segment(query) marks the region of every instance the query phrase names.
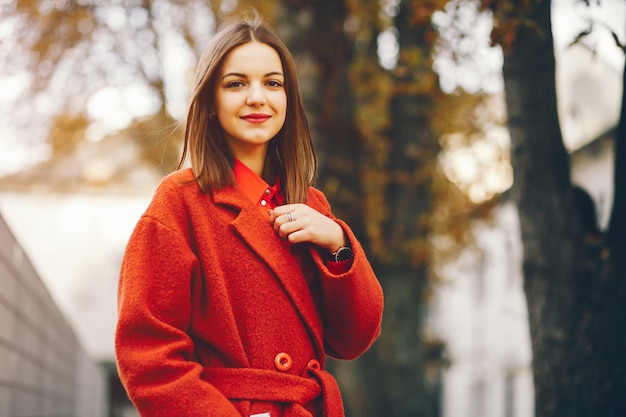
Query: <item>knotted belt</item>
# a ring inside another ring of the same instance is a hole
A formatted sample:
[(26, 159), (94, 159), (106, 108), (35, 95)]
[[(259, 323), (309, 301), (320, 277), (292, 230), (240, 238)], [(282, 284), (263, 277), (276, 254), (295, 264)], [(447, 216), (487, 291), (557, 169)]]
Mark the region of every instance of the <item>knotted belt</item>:
[(283, 417), (312, 417), (311, 413), (303, 407), (321, 395), (324, 413), (324, 417), (344, 417), (343, 406), (338, 386), (333, 376), (324, 370), (308, 368), (304, 371), (304, 376), (300, 376), (268, 370), (248, 368), (204, 368), (202, 378), (213, 385), (230, 400), (252, 400), (284, 403), (283, 412)]

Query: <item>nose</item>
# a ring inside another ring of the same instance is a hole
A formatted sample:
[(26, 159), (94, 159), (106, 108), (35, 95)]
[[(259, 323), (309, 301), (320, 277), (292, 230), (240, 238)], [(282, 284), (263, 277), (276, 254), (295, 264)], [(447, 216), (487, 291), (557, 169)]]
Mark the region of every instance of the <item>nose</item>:
[(251, 106), (260, 104), (264, 104), (266, 102), (266, 98), (263, 90), (263, 86), (258, 83), (252, 83), (249, 88), (246, 103)]

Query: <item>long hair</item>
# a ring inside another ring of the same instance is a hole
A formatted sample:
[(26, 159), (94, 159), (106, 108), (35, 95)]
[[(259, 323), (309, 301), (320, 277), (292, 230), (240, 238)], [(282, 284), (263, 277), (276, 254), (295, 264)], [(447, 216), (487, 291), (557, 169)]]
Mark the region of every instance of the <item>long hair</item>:
[(308, 188), (314, 181), (317, 171), (317, 160), (307, 119), (300, 95), (295, 62), (290, 52), (272, 28), (263, 22), (258, 12), (238, 20), (226, 22), (211, 39), (200, 60), (196, 72), (195, 85), (188, 111), (185, 130), (183, 150), (178, 169), (182, 167), (189, 158), (195, 179), (203, 192), (234, 185), (234, 177), (233, 173), (234, 157), (227, 143), (224, 132), (215, 115), (215, 90), (221, 65), (230, 51), (243, 44), (254, 41), (263, 43), (273, 48), (278, 54), (283, 66), (287, 104), (286, 118), (283, 127), (269, 143), (265, 160), (263, 176), (272, 179), (279, 177), (282, 191), (286, 203), (306, 202)]

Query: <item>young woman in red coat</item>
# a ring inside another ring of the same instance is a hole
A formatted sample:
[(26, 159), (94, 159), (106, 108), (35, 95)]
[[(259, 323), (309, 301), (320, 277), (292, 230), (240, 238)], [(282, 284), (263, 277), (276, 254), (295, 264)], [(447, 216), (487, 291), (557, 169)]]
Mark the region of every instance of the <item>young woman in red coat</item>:
[(379, 334), (383, 307), (383, 293), (363, 250), (348, 225), (334, 216), (324, 195), (312, 186), (317, 167), (309, 128), (300, 97), (293, 58), (273, 30), (256, 18), (228, 23), (213, 37), (199, 64), (187, 121), (181, 164), (189, 159), (192, 168), (182, 168), (164, 178), (129, 240), (122, 265), (119, 286), (119, 316), (116, 334), (116, 357), (121, 380), (142, 417), (338, 417), (344, 415), (341, 397), (334, 377), (324, 370), (325, 355), (352, 360), (367, 350)]

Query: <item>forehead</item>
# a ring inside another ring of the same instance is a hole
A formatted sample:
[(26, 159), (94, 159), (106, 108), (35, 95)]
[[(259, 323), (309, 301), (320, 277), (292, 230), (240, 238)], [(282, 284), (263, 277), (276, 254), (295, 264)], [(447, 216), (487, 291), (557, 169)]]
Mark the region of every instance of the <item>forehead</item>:
[(225, 56), (221, 71), (222, 75), (230, 73), (240, 73), (245, 74), (258, 72), (265, 74), (278, 72), (283, 74), (283, 66), (279, 55), (275, 49), (264, 43), (253, 41), (238, 46), (233, 49)]

